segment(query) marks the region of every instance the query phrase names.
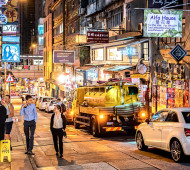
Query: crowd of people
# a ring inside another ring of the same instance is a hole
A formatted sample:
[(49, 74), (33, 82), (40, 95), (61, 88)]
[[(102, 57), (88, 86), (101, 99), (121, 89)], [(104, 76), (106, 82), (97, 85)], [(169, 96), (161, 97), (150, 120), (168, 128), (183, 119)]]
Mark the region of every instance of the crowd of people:
[[(34, 136), (36, 128), (36, 125), (38, 117), (36, 106), (33, 102), (33, 99), (31, 95), (27, 95), (26, 98), (26, 103), (21, 106), (20, 115), (21, 116), (23, 116), (24, 122), (24, 132), (26, 139), (26, 150), (25, 154), (31, 155), (35, 155), (33, 151), (34, 143)], [(52, 134), (52, 138), (54, 143), (54, 147), (56, 152), (56, 155), (60, 157), (61, 159), (63, 156), (63, 136), (67, 137), (66, 136), (66, 130), (65, 132), (66, 124), (66, 119), (63, 113), (67, 110), (65, 106), (61, 101), (60, 99), (57, 99), (57, 104), (54, 109), (54, 112), (51, 117), (50, 124), (50, 129)], [(14, 107), (12, 103), (10, 101), (10, 95), (7, 95), (1, 99), (0, 100), (0, 118), (1, 116), (0, 123), (0, 140), (11, 140), (10, 134), (12, 129), (13, 123), (14, 111)], [(11, 149), (12, 151), (12, 146)]]

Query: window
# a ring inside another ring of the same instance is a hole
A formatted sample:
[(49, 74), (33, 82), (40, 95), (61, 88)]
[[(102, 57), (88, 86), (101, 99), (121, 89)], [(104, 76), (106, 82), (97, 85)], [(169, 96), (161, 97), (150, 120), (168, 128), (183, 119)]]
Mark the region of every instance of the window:
[(72, 23), (68, 26), (68, 35), (70, 35), (75, 33), (79, 33), (80, 31), (80, 20), (78, 20)]
[(158, 112), (152, 116), (151, 121), (154, 122), (164, 122), (166, 119), (168, 115), (168, 111), (161, 111), (159, 112)]
[(62, 2), (54, 11), (53, 16), (54, 14), (54, 19), (56, 19), (59, 15), (63, 13), (63, 7)]
[[(111, 14), (109, 18), (108, 16), (107, 24), (108, 28), (111, 28), (122, 24), (120, 23), (123, 22), (123, 7), (120, 7), (111, 12)], [(109, 12), (108, 15), (109, 17)]]
[(142, 45), (142, 58), (147, 61), (149, 60), (149, 46), (148, 42), (144, 43)]
[(88, 0), (89, 4), (88, 2), (89, 5), (97, 1), (95, 0)]
[(63, 33), (63, 23), (62, 23), (54, 29), (54, 36), (58, 35)]
[(93, 49), (92, 52), (92, 60), (97, 61), (103, 61), (104, 57), (104, 49), (102, 48), (100, 49)]
[(178, 122), (178, 117), (176, 113), (174, 112), (169, 112), (169, 113), (165, 121), (168, 122)]
[(138, 93), (138, 88), (136, 87), (130, 87), (128, 88), (129, 90), (129, 95), (137, 95)]
[(110, 47), (108, 48), (107, 49), (107, 60), (110, 61), (121, 61), (123, 57), (122, 55), (122, 51), (118, 50), (118, 48), (116, 47)]
[(79, 0), (72, 0), (68, 2), (67, 5), (67, 9), (68, 13), (72, 12), (73, 10), (79, 6)]
[(186, 123), (190, 123), (190, 111), (188, 112), (182, 112), (182, 114), (184, 118)]

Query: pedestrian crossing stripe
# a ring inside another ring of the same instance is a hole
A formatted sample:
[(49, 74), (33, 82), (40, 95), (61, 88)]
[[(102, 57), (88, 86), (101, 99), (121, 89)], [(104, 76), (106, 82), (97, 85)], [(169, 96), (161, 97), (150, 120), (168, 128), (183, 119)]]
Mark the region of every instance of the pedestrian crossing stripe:
[(110, 128), (106, 128), (106, 132), (113, 131), (122, 131), (122, 127), (108, 127)]
[(14, 82), (14, 79), (10, 73), (9, 74), (6, 80), (7, 83), (12, 82)]

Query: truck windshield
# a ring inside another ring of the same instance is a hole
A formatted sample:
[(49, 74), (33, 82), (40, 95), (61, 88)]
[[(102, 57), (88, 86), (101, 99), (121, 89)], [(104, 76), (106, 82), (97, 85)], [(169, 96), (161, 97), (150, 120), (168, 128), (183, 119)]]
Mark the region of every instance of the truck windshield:
[(137, 95), (138, 93), (138, 88), (136, 87), (128, 87), (129, 89), (129, 95)]
[(182, 114), (184, 118), (186, 123), (190, 123), (190, 111), (188, 112), (182, 112)]

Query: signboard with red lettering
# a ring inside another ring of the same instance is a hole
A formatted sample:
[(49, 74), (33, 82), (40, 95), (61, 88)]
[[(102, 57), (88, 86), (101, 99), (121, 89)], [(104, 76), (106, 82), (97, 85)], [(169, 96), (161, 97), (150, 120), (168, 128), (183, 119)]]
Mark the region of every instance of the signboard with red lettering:
[(87, 42), (90, 43), (109, 43), (109, 32), (100, 31), (102, 32), (98, 31), (88, 31), (87, 34)]

